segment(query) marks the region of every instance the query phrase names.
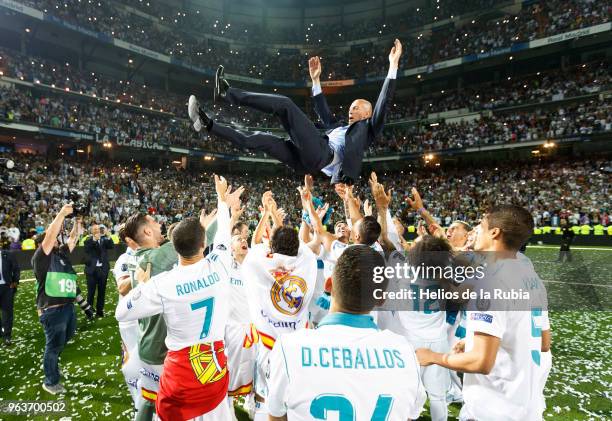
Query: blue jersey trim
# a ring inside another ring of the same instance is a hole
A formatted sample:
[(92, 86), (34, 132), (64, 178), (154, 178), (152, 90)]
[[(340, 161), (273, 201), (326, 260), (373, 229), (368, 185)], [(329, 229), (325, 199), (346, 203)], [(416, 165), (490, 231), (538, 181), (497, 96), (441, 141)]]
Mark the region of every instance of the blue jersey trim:
[(368, 314), (357, 314), (343, 313), (337, 312), (339, 313), (331, 313), (324, 317), (318, 325), (318, 327), (326, 325), (344, 325), (357, 328), (369, 328), (378, 330), (378, 327), (371, 316)]

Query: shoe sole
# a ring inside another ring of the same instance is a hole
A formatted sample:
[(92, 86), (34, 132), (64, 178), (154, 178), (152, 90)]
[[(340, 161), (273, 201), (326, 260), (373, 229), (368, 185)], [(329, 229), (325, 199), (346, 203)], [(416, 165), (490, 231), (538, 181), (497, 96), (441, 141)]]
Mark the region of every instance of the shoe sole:
[(55, 392), (51, 390), (45, 385), (43, 384), (42, 388), (47, 392), (53, 395), (56, 395), (65, 393), (66, 392), (65, 388), (64, 390), (57, 391)]
[(214, 98), (214, 102), (217, 102), (218, 98), (219, 98), (221, 89), (220, 84), (220, 78), (223, 77), (224, 73), (224, 68), (221, 64), (216, 70), (215, 83)]
[(188, 114), (190, 119), (194, 122), (199, 118), (198, 113), (198, 107), (199, 105), (197, 100), (195, 96), (194, 95), (190, 95), (188, 103)]
[(199, 104), (195, 96), (191, 95), (188, 102), (188, 114), (190, 119), (193, 123), (194, 128), (197, 132), (201, 132), (202, 126), (200, 119), (198, 110), (199, 108)]

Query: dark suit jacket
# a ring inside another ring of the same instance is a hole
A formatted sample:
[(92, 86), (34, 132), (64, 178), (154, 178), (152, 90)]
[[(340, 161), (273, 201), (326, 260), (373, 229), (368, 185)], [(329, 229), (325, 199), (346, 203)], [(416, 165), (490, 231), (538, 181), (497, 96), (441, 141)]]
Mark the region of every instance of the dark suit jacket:
[[(340, 183), (353, 184), (357, 181), (361, 173), (363, 156), (368, 147), (381, 135), (384, 125), (386, 113), (389, 107), (392, 102), (396, 85), (396, 79), (392, 79), (386, 78), (370, 118), (356, 122), (350, 125), (345, 136), (345, 154), (344, 159), (340, 166), (340, 170), (331, 179), (332, 184)], [(323, 128), (329, 131), (341, 126), (346, 125), (346, 123), (335, 119), (330, 111), (323, 93), (313, 96), (315, 109), (322, 123)]]
[(2, 260), (2, 278), (7, 285), (14, 283), (19, 283), (20, 277), (20, 269), (14, 254), (3, 249), (0, 253), (0, 257)]
[(84, 243), (85, 253), (86, 253), (85, 272), (87, 274), (91, 274), (95, 272), (97, 263), (99, 260), (102, 264), (101, 269), (106, 272), (109, 271), (110, 267), (107, 250), (114, 248), (114, 243), (109, 237), (101, 236), (100, 238), (100, 242), (95, 241), (93, 237), (89, 237)]

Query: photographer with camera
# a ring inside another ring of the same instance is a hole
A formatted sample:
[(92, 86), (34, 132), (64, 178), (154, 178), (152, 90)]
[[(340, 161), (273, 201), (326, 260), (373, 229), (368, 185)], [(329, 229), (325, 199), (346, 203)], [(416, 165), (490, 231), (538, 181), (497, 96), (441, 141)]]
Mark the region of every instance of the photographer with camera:
[(47, 229), (37, 240), (37, 249), (32, 258), (33, 269), (37, 283), (37, 308), (40, 322), (43, 327), (46, 341), (43, 362), (45, 378), (42, 388), (52, 394), (65, 393), (66, 389), (60, 384), (60, 373), (58, 363), (59, 357), (66, 344), (74, 335), (76, 328), (76, 317), (74, 307), (74, 302), (77, 295), (77, 275), (70, 261), (69, 256), (76, 246), (81, 229), (81, 219), (75, 220), (67, 242), (64, 241), (63, 229), (65, 218), (74, 216), (72, 204), (65, 204)]
[(97, 296), (95, 308), (97, 317), (104, 317), (104, 307), (106, 287), (110, 266), (108, 256), (108, 250), (113, 249), (114, 245), (113, 241), (107, 234), (105, 227), (97, 224), (91, 225), (91, 236), (84, 242), (84, 246), (86, 255), (85, 269), (85, 273), (87, 280), (87, 302), (92, 306), (97, 287)]

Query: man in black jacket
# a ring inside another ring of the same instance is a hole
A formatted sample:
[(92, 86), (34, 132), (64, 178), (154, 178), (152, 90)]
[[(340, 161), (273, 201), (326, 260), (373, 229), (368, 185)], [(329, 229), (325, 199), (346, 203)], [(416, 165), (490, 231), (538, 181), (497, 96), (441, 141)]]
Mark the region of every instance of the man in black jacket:
[(17, 287), (20, 279), (20, 269), (13, 253), (2, 249), (0, 252), (0, 306), (2, 318), (1, 319), (1, 334), (2, 342), (7, 346), (11, 346), (11, 338), (13, 322), (14, 302), (14, 297), (17, 291)]
[(246, 133), (215, 122), (200, 108), (197, 99), (192, 95), (189, 99), (188, 112), (197, 132), (205, 127), (208, 132), (230, 142), (241, 149), (247, 148), (265, 153), (301, 173), (314, 173), (321, 171), (331, 177), (332, 184), (342, 183), (352, 185), (357, 181), (361, 172), (363, 155), (367, 149), (382, 132), (386, 113), (393, 98), (396, 83), (397, 71), (402, 50), (401, 42), (396, 39), (389, 55), (389, 71), (374, 109), (367, 100), (361, 99), (356, 100), (350, 105), (348, 123), (338, 121), (332, 116), (321, 90), (320, 80), (321, 68), (319, 57), (312, 57), (309, 61), (309, 70), (312, 81), (315, 109), (327, 133), (323, 136), (315, 125), (287, 96), (249, 92), (229, 87), (229, 83), (223, 78), (223, 65), (217, 71), (215, 86), (215, 100), (219, 97), (234, 105), (251, 107), (260, 111), (277, 115), (280, 119), (284, 128), (289, 133), (290, 141), (274, 135), (260, 132)]
[(93, 301), (96, 289), (97, 287), (98, 293), (95, 308), (98, 317), (103, 317), (104, 313), (103, 311), (105, 299), (105, 294), (107, 279), (110, 267), (107, 251), (113, 248), (114, 244), (99, 225), (95, 224), (91, 228), (92, 235), (84, 242), (85, 252), (87, 256), (85, 264), (85, 273), (87, 280), (87, 302), (93, 307)]

